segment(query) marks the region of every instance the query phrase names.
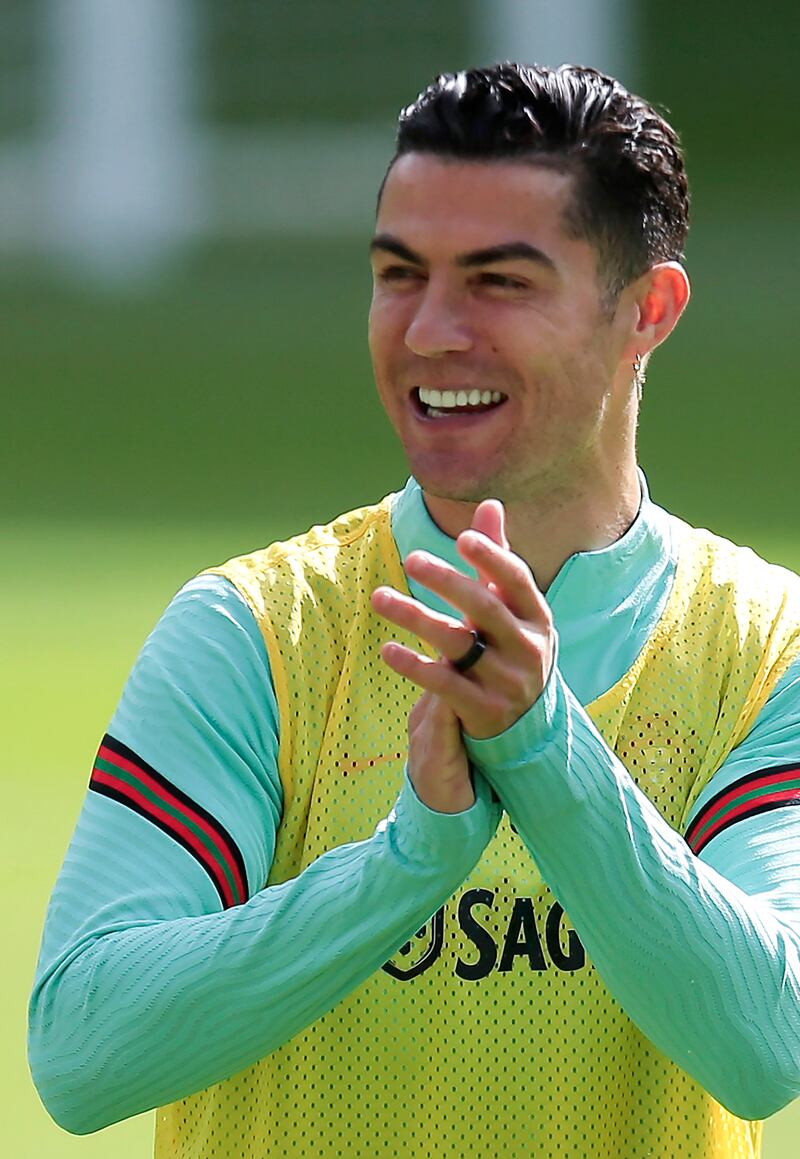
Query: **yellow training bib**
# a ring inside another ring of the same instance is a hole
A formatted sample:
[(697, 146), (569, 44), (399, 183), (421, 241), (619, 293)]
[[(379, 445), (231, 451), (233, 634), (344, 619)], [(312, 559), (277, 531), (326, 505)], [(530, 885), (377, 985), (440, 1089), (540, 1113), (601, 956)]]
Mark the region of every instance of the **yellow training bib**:
[[(506, 815), (480, 862), (456, 894), (392, 960), (323, 1018), (247, 1071), (158, 1112), (156, 1146), (157, 1159), (242, 1159), (246, 1156), (436, 1157), (442, 1159), (496, 1156), (577, 1159), (752, 1159), (760, 1153), (760, 1125), (738, 1120), (650, 1044), (611, 996)], [(401, 785), (406, 751), (407, 715), (419, 691), (396, 677), (380, 659), (380, 644), (403, 635), (372, 612), (368, 597), (380, 583), (408, 590), (390, 527), (390, 501), (348, 514), (330, 525), (218, 568), (246, 597), (264, 631), (279, 705), (285, 808), (269, 885), (295, 876), (330, 848), (368, 838), (393, 805)], [(744, 735), (799, 648), (797, 593), (786, 573), (709, 534), (686, 528), (669, 603), (659, 625), (629, 673), (588, 709), (602, 735), (670, 824), (681, 831), (697, 794)]]

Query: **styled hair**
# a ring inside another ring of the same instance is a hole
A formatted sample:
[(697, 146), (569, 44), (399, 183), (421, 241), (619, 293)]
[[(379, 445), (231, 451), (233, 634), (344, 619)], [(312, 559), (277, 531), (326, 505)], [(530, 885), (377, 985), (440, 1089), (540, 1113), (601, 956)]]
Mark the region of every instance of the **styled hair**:
[(557, 68), (509, 63), (440, 76), (400, 113), (394, 158), (412, 152), (476, 161), (511, 160), (545, 166), (574, 176), (575, 197), (565, 216), (571, 234), (589, 241), (597, 249), (605, 303), (613, 307), (622, 289), (659, 261), (682, 260), (689, 219), (689, 191), (679, 139), (672, 127), (643, 98), (629, 93), (620, 82), (589, 67), (565, 64)]

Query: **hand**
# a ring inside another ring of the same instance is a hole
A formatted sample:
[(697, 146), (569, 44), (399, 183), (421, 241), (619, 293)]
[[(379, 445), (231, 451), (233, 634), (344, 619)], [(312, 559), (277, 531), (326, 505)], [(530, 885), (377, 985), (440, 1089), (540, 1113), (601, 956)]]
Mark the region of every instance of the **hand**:
[[(478, 571), (478, 581), (465, 577), (448, 564), (427, 552), (412, 552), (406, 560), (406, 573), (465, 613), (464, 623), (428, 609), (416, 600), (387, 586), (376, 589), (372, 596), (373, 609), (393, 623), (416, 634), (441, 654), (434, 660), (396, 642), (385, 644), (381, 656), (392, 669), (442, 700), (457, 717), (464, 732), (477, 739), (499, 735), (516, 722), (540, 696), (549, 675), (555, 652), (555, 633), (550, 611), (526, 563), (511, 551), (506, 537), (504, 508), (498, 500), (486, 500), (476, 508), (471, 527), (457, 538), (459, 554)], [(465, 627), (481, 632), (488, 648), (474, 667), (461, 674), (451, 664), (466, 653), (471, 641)]]
[(418, 797), (431, 809), (443, 813), (458, 813), (467, 809), (476, 801), (468, 761), (462, 738), (460, 722), (447, 703), (432, 693), (426, 691), (413, 707), (409, 715), (409, 740), (408, 773)]

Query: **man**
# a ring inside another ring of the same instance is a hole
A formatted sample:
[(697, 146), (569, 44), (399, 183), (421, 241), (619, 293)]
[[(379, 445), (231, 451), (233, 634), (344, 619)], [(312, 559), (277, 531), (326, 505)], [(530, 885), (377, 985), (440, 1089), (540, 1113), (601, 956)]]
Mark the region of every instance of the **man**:
[(649, 105), (591, 69), (502, 66), (441, 77), (401, 116), (397, 151), (381, 190), (372, 255), (375, 282), (369, 338), (378, 390), (414, 472), (401, 494), (197, 578), (177, 596), (143, 649), (98, 755), (86, 803), (51, 905), (31, 1008), (31, 1061), (43, 1098), (58, 1121), (81, 1133), (158, 1104), (157, 1156), (352, 1155), (754, 1156), (760, 1150), (760, 1120), (800, 1091), (800, 706), (800, 584), (795, 577), (673, 517), (651, 503), (635, 459), (635, 432), (645, 361), (677, 322), (690, 294), (681, 262), (689, 197), (676, 135)]

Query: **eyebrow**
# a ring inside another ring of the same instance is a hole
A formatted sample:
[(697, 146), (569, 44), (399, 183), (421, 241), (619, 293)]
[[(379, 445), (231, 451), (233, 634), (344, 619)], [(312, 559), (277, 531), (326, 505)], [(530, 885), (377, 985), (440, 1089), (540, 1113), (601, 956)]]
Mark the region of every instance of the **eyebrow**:
[[(556, 271), (555, 262), (539, 248), (523, 241), (513, 241), (459, 255), (456, 259), (456, 265), (463, 268), (471, 268), (514, 260), (528, 260), (551, 271)], [(390, 234), (378, 234), (373, 239), (370, 246), (370, 252), (389, 252), (413, 265), (426, 266), (426, 261), (421, 255)]]

